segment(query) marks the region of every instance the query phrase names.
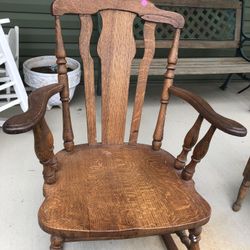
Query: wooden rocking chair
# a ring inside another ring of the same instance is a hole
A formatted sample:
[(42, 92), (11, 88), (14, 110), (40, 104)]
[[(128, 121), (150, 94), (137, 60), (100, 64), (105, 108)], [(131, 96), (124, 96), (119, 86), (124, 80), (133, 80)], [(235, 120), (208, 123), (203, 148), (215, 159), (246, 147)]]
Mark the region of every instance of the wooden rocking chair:
[[(238, 123), (218, 115), (206, 102), (188, 91), (172, 86), (176, 64), (180, 33), (184, 23), (183, 17), (177, 13), (160, 10), (148, 1), (143, 4), (140, 0), (55, 0), (52, 5), (52, 12), (55, 17), (56, 41), (56, 52), (58, 68), (58, 83), (34, 91), (29, 97), (29, 110), (25, 113), (9, 119), (4, 125), (4, 132), (11, 134), (15, 134), (33, 130), (35, 141), (35, 151), (44, 168), (44, 193), (45, 199), (39, 210), (39, 223), (42, 229), (51, 235), (51, 250), (62, 249), (65, 241), (116, 239), (154, 235), (161, 235), (169, 249), (176, 249), (170, 234), (176, 233), (189, 250), (199, 249), (201, 227), (210, 220), (210, 208), (207, 202), (196, 192), (192, 178), (196, 165), (206, 154), (212, 136), (217, 128), (227, 133), (238, 136), (246, 136), (246, 129)], [(79, 42), (84, 71), (85, 95), (87, 123), (88, 144), (74, 145), (69, 106), (69, 95), (65, 53), (60, 21), (62, 14), (79, 14), (81, 26)], [(155, 45), (155, 29), (157, 23), (165, 23), (174, 27), (175, 31), (172, 47), (169, 53), (158, 118), (151, 146), (137, 143), (142, 108), (150, 63), (154, 55)], [(197, 120), (187, 134), (181, 154), (176, 158), (161, 148), (163, 136), (165, 117), (170, 94), (176, 95), (191, 104), (199, 113)], [(133, 22), (136, 15), (144, 20), (144, 37), (145, 47), (144, 56), (140, 66), (129, 141), (124, 143), (125, 120), (126, 118), (131, 64), (136, 52), (135, 41), (133, 35)], [(89, 51), (93, 25), (91, 15), (99, 12), (102, 19), (102, 29), (97, 48), (101, 60), (102, 102), (102, 142), (96, 142), (96, 114), (94, 80), (94, 63)], [(63, 118), (63, 129), (64, 149), (55, 155), (53, 151), (53, 138), (44, 118), (48, 99), (58, 91), (61, 95)], [(201, 125), (204, 119), (211, 123), (209, 130), (195, 147)], [(185, 165), (187, 154), (195, 146), (191, 162)], [(189, 235), (185, 234), (188, 229)]]

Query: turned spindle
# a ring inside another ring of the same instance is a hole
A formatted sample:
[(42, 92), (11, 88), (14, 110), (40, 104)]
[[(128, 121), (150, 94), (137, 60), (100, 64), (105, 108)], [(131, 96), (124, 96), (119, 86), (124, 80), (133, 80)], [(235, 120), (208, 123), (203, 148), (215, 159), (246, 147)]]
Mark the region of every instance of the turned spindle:
[(168, 102), (169, 102), (169, 88), (173, 85), (173, 81), (175, 73), (175, 70), (178, 58), (178, 52), (180, 33), (180, 29), (176, 29), (174, 40), (168, 58), (167, 70), (164, 76), (165, 77), (162, 94), (161, 98), (161, 102), (160, 109), (154, 134), (153, 139), (152, 146), (154, 150), (158, 150), (161, 148), (164, 130), (165, 121)]
[(197, 228), (188, 230), (190, 231), (189, 232), (190, 245), (188, 249), (193, 250), (200, 250), (199, 243), (199, 242), (201, 238), (200, 234), (201, 236), (202, 228), (200, 227)]
[(216, 129), (217, 128), (212, 125), (211, 125), (208, 131), (205, 135), (199, 142), (195, 147), (194, 150), (193, 154), (191, 158), (191, 162), (183, 169), (182, 173), (182, 177), (184, 180), (188, 180), (192, 179), (193, 175), (194, 175), (196, 166), (206, 154), (208, 150), (210, 142), (214, 133)]
[(243, 174), (244, 177), (239, 190), (238, 193), (237, 198), (233, 205), (232, 209), (236, 212), (240, 210), (242, 205), (242, 203), (246, 195), (250, 188), (250, 157), (245, 168)]
[(190, 244), (190, 240), (188, 236), (185, 231), (185, 230), (181, 231), (176, 232), (177, 235), (180, 239), (183, 244), (188, 248), (189, 248)]
[(57, 159), (56, 158), (53, 151), (53, 143), (54, 143), (52, 134), (44, 118), (33, 128), (33, 129), (35, 144), (35, 151), (37, 156), (44, 168), (43, 173), (45, 183), (50, 184), (52, 184), (56, 182), (56, 172), (58, 169)]
[(193, 147), (196, 143), (198, 139), (201, 125), (203, 120), (203, 118), (200, 114), (192, 127), (188, 132), (184, 140), (183, 148), (181, 153), (177, 156), (175, 163), (175, 168), (179, 170), (183, 169), (185, 166), (185, 165), (187, 158), (188, 153), (192, 150)]
[(52, 235), (51, 237), (51, 241), (50, 250), (61, 250), (63, 249), (63, 245), (64, 241), (62, 237), (58, 236), (56, 236)]
[(248, 191), (249, 191), (250, 185), (250, 181), (245, 178), (244, 178), (240, 187), (238, 194), (237, 199), (234, 203), (232, 209), (236, 212), (240, 210), (242, 205), (242, 203), (244, 199), (245, 198)]
[(66, 54), (62, 35), (60, 19), (59, 16), (55, 16), (56, 42), (56, 53), (58, 69), (58, 82), (64, 86), (63, 90), (60, 93), (60, 97), (62, 102), (63, 122), (63, 134), (64, 146), (66, 151), (72, 151), (74, 146), (74, 142), (73, 141), (74, 137), (72, 128), (71, 121), (69, 106), (69, 88), (68, 84), (67, 67)]

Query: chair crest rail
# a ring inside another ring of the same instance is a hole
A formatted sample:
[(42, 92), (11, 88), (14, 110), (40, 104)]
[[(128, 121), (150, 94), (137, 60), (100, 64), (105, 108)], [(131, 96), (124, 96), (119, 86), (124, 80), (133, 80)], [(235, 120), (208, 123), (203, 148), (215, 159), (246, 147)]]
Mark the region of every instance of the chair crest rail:
[(160, 22), (164, 22), (170, 24), (175, 28), (183, 28), (184, 24), (184, 18), (180, 14), (167, 11), (159, 9), (150, 2), (143, 6), (140, 1), (128, 0), (125, 1), (107, 0), (105, 2), (102, 0), (97, 0), (91, 3), (88, 1), (75, 0), (70, 2), (66, 0), (55, 0), (52, 5), (52, 11), (53, 15), (73, 14), (94, 14), (100, 11), (105, 10), (119, 10), (131, 12), (139, 15), (141, 18), (146, 20), (151, 18), (151, 21)]

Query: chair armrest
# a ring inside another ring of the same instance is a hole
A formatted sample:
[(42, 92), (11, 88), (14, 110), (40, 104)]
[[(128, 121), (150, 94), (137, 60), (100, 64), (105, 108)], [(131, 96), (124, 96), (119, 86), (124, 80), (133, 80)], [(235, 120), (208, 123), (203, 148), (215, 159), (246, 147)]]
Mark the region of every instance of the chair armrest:
[(5, 133), (12, 134), (17, 134), (26, 132), (30, 130), (43, 118), (46, 111), (47, 104), (50, 97), (59, 92), (63, 89), (63, 85), (59, 84), (53, 84), (38, 89), (31, 93), (28, 98), (29, 102), (29, 108), (27, 112), (14, 116), (6, 121), (3, 126), (3, 129)]
[(230, 119), (224, 117), (215, 112), (212, 108), (205, 100), (189, 91), (173, 86), (171, 86), (169, 90), (170, 90), (170, 93), (174, 94), (174, 95), (179, 97), (186, 101), (196, 109), (201, 115), (203, 117), (210, 123), (217, 128), (221, 130), (226, 133), (233, 135), (242, 137), (246, 135), (247, 133), (247, 129), (243, 126), (237, 122)]

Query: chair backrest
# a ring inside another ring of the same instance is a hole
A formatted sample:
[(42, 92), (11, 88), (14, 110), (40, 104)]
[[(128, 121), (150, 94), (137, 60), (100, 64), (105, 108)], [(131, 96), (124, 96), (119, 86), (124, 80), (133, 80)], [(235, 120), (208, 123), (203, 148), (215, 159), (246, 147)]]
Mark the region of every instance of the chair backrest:
[(7, 39), (12, 53), (18, 69), (19, 65), (19, 28), (18, 26), (14, 26), (16, 27), (10, 29), (7, 36)]
[(173, 41), (172, 48), (169, 53), (167, 71), (165, 75), (165, 79), (160, 112), (155, 134), (155, 144), (159, 145), (164, 124), (164, 119), (168, 97), (168, 88), (172, 85), (173, 81), (175, 66), (177, 62), (177, 56), (180, 31), (184, 24), (184, 20), (182, 16), (176, 13), (162, 10), (155, 7), (151, 2), (136, 0), (74, 0), (70, 1), (66, 0), (55, 0), (52, 5), (52, 13), (55, 17), (56, 33), (56, 41), (57, 45), (56, 52), (58, 68), (58, 78), (60, 83), (64, 84), (64, 89), (61, 93), (64, 123), (64, 143), (66, 150), (71, 150), (73, 145), (73, 134), (70, 121), (68, 83), (65, 57), (66, 53), (64, 47), (60, 20), (60, 16), (67, 14), (78, 14), (80, 18), (81, 28), (79, 40), (79, 44), (80, 52), (83, 63), (84, 75), (85, 95), (87, 118), (88, 140), (88, 144), (96, 144), (96, 114), (94, 80), (94, 67), (93, 60), (90, 53), (90, 42), (93, 26), (91, 15), (99, 13), (102, 19), (102, 29), (97, 46), (97, 50), (100, 58), (101, 64), (102, 100), (102, 144), (120, 144), (124, 143), (125, 124), (128, 100), (128, 92), (130, 77), (131, 64), (136, 52), (135, 40), (133, 34), (133, 21), (137, 15), (144, 20), (144, 41), (145, 45), (144, 56), (140, 66), (130, 136), (130, 143), (136, 143), (138, 134), (144, 96), (150, 63), (154, 55), (155, 45), (155, 29), (157, 23), (165, 23), (174, 27), (176, 31)]

